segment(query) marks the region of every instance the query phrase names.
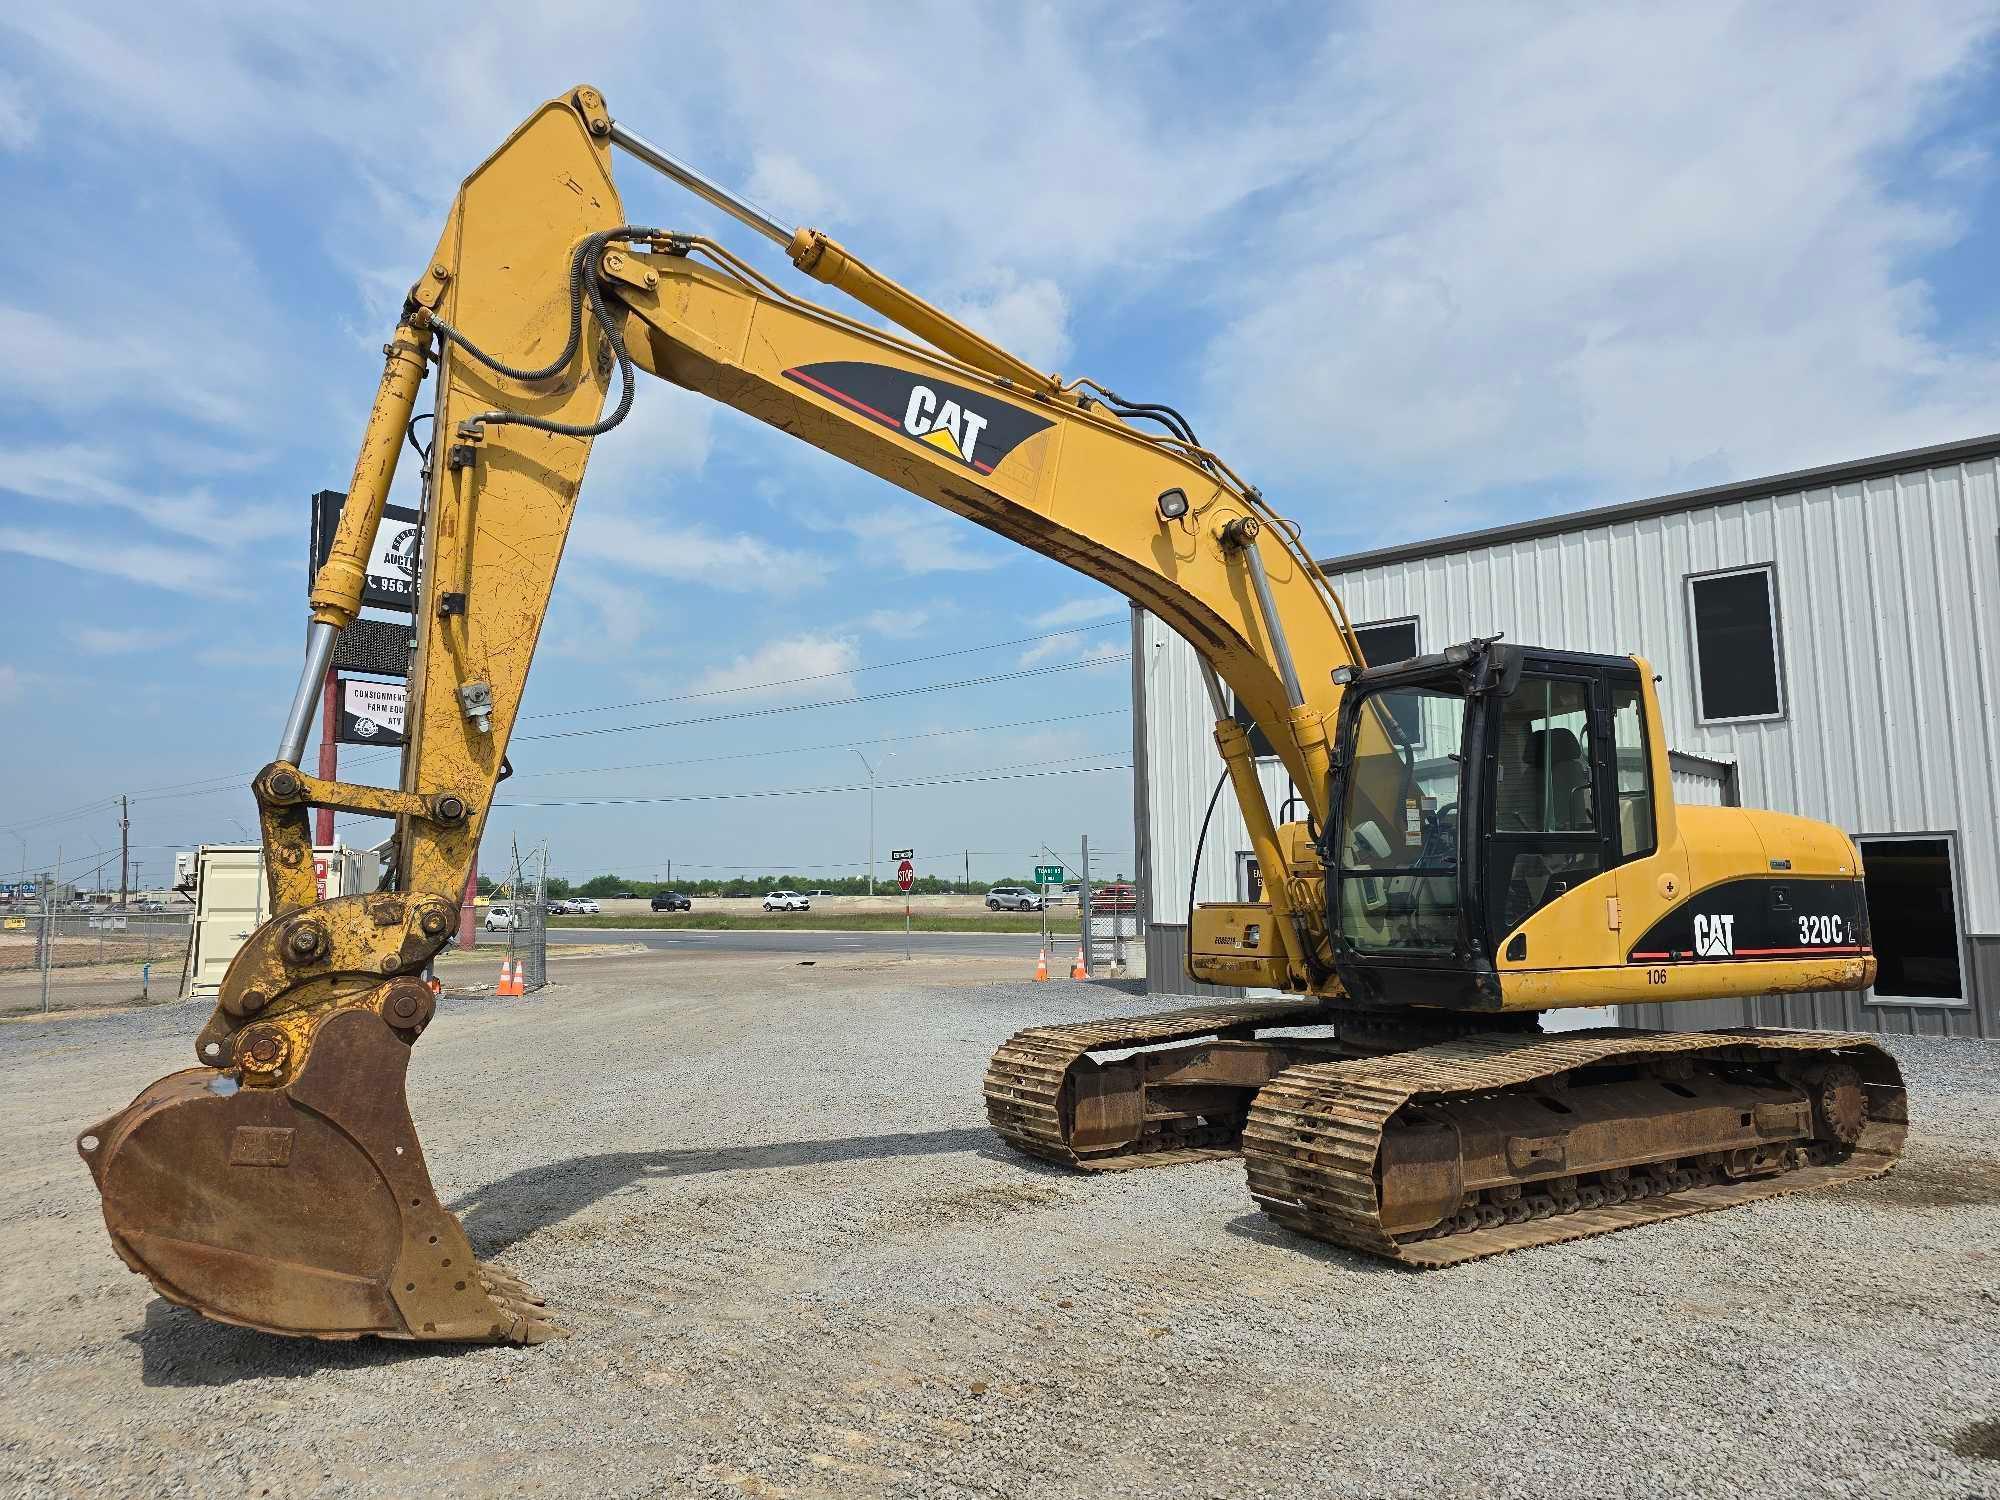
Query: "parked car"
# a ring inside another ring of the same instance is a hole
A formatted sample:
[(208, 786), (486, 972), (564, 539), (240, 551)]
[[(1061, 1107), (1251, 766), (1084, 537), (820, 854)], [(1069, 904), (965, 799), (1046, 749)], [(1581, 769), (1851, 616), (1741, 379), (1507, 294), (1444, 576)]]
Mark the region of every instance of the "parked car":
[(1137, 889), (1129, 882), (1113, 882), (1093, 890), (1091, 901), (1093, 914), (1133, 913), (1137, 910)]
[(829, 898), (833, 897), (835, 893), (829, 890), (814, 890), (804, 893), (810, 899), (825, 898)]
[(772, 891), (763, 899), (763, 908), (766, 912), (789, 911), (810, 911), (810, 898), (806, 895), (796, 891)]
[(1007, 910), (1029, 912), (1041, 911), (1045, 904), (1040, 894), (1031, 888), (1020, 886), (997, 886), (990, 889), (986, 897), (987, 908), (992, 911)]
[(555, 898), (548, 901), (546, 907), (547, 913), (551, 915), (564, 915), (572, 913), (575, 909), (572, 903), (564, 898)]
[(510, 908), (494, 907), (487, 912), (483, 925), (487, 931), (511, 931), (518, 925), (514, 913)]
[(572, 914), (580, 914), (595, 915), (601, 913), (601, 907), (596, 899), (587, 897), (579, 897), (569, 899), (568, 908)]
[(691, 911), (691, 899), (687, 894), (676, 892), (663, 892), (654, 895), (651, 900), (651, 909), (655, 912)]

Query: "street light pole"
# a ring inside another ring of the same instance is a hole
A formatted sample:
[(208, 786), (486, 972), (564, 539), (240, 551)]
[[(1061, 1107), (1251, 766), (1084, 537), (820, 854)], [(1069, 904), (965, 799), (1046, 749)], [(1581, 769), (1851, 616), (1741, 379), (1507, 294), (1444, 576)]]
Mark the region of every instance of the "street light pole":
[(875, 768), (858, 748), (850, 746), (867, 770), (869, 778), (869, 820), (867, 885), (870, 898), (874, 895), (875, 845)]

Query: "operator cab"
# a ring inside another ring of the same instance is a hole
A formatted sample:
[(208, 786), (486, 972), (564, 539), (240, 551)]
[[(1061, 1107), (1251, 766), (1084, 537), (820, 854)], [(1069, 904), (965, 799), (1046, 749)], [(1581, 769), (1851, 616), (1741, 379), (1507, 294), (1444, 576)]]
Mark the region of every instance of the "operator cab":
[(1349, 993), (1364, 1002), (1492, 1009), (1501, 1003), (1496, 960), (1526, 956), (1521, 924), (1544, 907), (1655, 846), (1655, 810), (1647, 738), (1647, 694), (1633, 658), (1552, 651), (1477, 640), (1444, 652), (1354, 672), (1346, 677), (1330, 801), (1334, 816), (1322, 848), (1337, 969)]

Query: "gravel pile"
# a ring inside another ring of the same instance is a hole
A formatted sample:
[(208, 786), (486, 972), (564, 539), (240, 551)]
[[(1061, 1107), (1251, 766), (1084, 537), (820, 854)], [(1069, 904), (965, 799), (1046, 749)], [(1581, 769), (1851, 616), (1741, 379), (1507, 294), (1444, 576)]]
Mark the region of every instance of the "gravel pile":
[(524, 1277), (559, 1307), (574, 1336), (533, 1350), (286, 1341), (216, 1325), (161, 1301), (114, 1259), (71, 1137), (190, 1054), (200, 1007), (0, 1027), (5, 1190), (0, 1196), (0, 1494), (260, 1495), (1559, 1496), (2000, 1496), (2000, 1046), (1899, 1040), (1917, 1119), (1905, 1165), (1884, 1180), (1417, 1275), (1292, 1238), (1253, 1210), (1236, 1162), (1078, 1178), (1007, 1154), (985, 1129), (978, 1080), (992, 1046), (1022, 1024), (1159, 1008), (1105, 985), (965, 983), (943, 966), (647, 957), (579, 963), (529, 1000), (449, 1000), (413, 1063), (412, 1102), (439, 1185), (480, 1252)]

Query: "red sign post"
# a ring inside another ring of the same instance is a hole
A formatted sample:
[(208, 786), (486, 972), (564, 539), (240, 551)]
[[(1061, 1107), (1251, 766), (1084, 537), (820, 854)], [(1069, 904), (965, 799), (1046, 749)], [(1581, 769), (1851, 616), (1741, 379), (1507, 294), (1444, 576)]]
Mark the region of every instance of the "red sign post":
[(897, 879), (899, 887), (906, 897), (906, 960), (910, 959), (911, 911), (907, 898), (913, 886), (915, 872), (912, 858), (907, 856), (902, 858), (898, 866)]

